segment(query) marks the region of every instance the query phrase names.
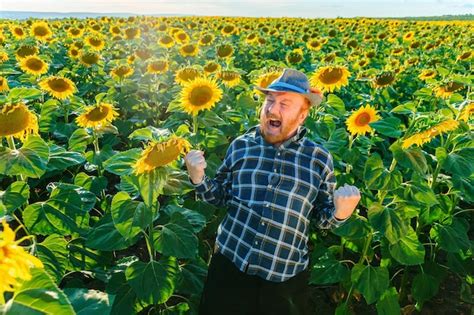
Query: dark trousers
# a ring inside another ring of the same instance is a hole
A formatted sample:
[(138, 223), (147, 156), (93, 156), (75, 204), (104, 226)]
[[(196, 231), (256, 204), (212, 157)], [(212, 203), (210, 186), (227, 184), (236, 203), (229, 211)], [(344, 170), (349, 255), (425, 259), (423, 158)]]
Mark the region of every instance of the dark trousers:
[(240, 271), (229, 259), (217, 251), (212, 257), (209, 266), (207, 278), (202, 294), (199, 309), (199, 315), (229, 315), (233, 314), (244, 315), (307, 315), (315, 313), (309, 311), (309, 288), (308, 284), (309, 276), (309, 270), (307, 269), (286, 281), (281, 283), (269, 281), (254, 275), (249, 275)]

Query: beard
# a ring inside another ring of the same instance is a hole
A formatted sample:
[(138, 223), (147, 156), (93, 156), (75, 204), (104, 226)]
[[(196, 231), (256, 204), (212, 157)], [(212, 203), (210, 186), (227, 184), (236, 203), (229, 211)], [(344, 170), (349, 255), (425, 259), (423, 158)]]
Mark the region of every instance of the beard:
[[(286, 119), (269, 115), (262, 114), (260, 117), (260, 130), (263, 137), (268, 143), (274, 144), (278, 144), (283, 142), (295, 135), (297, 129), (299, 125), (298, 121), (298, 117), (291, 117)], [(270, 120), (274, 121), (272, 124)], [(279, 125), (277, 124), (279, 120)]]

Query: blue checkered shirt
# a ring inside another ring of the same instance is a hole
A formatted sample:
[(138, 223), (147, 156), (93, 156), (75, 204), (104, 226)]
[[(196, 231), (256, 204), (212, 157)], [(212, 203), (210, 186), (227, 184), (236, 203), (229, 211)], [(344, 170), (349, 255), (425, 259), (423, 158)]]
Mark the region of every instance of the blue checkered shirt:
[(266, 142), (260, 132), (260, 126), (256, 125), (232, 141), (228, 149), (223, 162), (212, 179), (206, 175), (201, 183), (193, 184), (196, 192), (201, 199), (216, 206), (226, 206), (228, 211), (218, 228), (216, 240), (217, 250), (228, 258), (243, 272), (275, 282), (283, 282), (294, 276), (308, 267), (309, 261), (307, 241), (309, 234), (310, 221), (315, 220), (319, 228), (326, 229), (338, 226), (347, 220), (339, 220), (334, 217), (335, 208), (332, 198), (336, 182), (334, 173), (332, 156), (324, 147), (304, 137), (307, 131), (306, 127), (300, 125), (296, 134), (278, 146)]

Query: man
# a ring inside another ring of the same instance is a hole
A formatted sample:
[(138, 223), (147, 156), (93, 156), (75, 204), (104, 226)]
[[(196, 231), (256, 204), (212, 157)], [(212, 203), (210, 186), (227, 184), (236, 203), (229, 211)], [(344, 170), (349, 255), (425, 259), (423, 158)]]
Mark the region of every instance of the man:
[(329, 228), (343, 224), (352, 213), (360, 200), (359, 190), (353, 186), (346, 185), (334, 191), (335, 183), (332, 157), (328, 151), (304, 136), (307, 131), (303, 125), (311, 106), (318, 106), (322, 100), (322, 95), (310, 87), (306, 74), (293, 69), (284, 69), (283, 73), (266, 88), (257, 88), (266, 94), (260, 115), (260, 123), (232, 141), (214, 179), (207, 177), (204, 170), (207, 165), (202, 151), (192, 149), (185, 157), (189, 178), (199, 196), (205, 201), (218, 206), (227, 206), (228, 211), (218, 228), (215, 249), (211, 260), (199, 310), (200, 314), (315, 314), (308, 307), (309, 258), (307, 244), (310, 221), (315, 219), (320, 228)]

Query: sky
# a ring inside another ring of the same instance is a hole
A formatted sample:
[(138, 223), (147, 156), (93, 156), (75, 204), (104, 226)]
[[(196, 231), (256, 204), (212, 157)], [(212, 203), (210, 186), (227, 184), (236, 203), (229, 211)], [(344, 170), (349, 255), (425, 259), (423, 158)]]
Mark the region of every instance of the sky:
[(121, 13), (154, 14), (179, 14), (219, 16), (278, 17), (282, 16), (293, 17), (325, 17), (329, 18), (338, 17), (355, 17), (360, 16), (373, 17), (435, 16), (439, 15), (474, 14), (474, 1), (457, 0), (331, 0), (322, 1), (318, 0), (203, 0), (183, 0), (179, 1), (163, 0), (19, 0), (0, 0), (0, 17), (2, 11), (67, 12)]

